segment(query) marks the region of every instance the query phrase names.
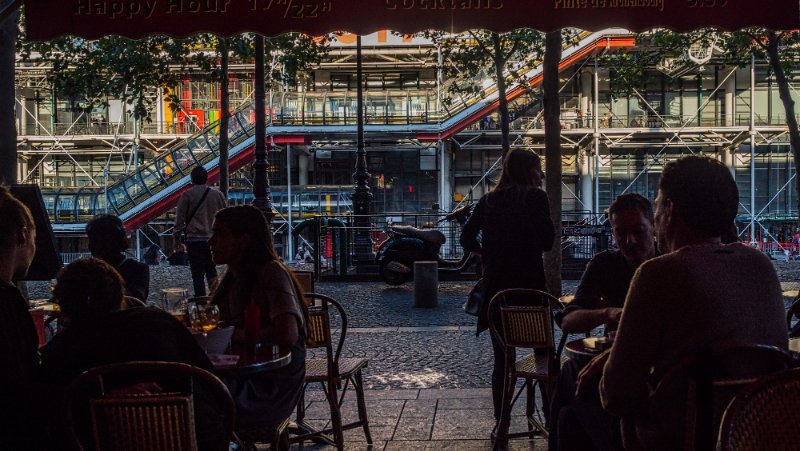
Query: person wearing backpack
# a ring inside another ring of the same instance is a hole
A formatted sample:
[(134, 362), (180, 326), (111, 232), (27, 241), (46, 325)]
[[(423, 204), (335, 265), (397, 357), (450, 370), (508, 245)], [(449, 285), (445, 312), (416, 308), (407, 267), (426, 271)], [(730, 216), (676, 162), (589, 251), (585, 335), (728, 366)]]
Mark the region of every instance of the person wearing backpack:
[(206, 296), (206, 281), (211, 288), (217, 277), (216, 267), (213, 262), (208, 241), (211, 236), (213, 219), (216, 212), (227, 206), (227, 200), (224, 194), (217, 190), (207, 186), (208, 174), (204, 167), (198, 166), (192, 170), (191, 175), (192, 186), (180, 196), (177, 207), (174, 231), (176, 252), (185, 242), (194, 288), (194, 296)]

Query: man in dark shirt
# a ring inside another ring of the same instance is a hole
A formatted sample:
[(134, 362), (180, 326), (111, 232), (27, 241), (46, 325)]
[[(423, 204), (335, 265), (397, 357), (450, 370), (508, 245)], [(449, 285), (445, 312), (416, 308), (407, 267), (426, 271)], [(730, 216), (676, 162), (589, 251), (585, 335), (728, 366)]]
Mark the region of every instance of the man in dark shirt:
[[(597, 327), (605, 324), (608, 329), (616, 330), (631, 280), (636, 270), (642, 263), (656, 255), (654, 240), (654, 211), (650, 201), (639, 194), (626, 194), (618, 197), (610, 207), (608, 212), (614, 238), (619, 249), (602, 252), (593, 258), (587, 266), (573, 300), (565, 309), (560, 319), (560, 325), (563, 333), (586, 333)], [(617, 444), (614, 432), (618, 422), (602, 410), (598, 399), (587, 402), (575, 398), (577, 375), (587, 361), (573, 359), (564, 364), (551, 404), (550, 449), (614, 449)]]
[(577, 289), (574, 299), (563, 312), (561, 323), (562, 331), (566, 333), (584, 333), (604, 324), (612, 329), (616, 329), (629, 286), (636, 269), (645, 261), (657, 255), (653, 238), (654, 234), (654, 214), (651, 202), (639, 194), (625, 194), (618, 197), (608, 210), (613, 235), (619, 249), (602, 252), (593, 258), (588, 265)]
[(0, 438), (0, 448), (17, 450), (46, 449), (44, 442), (46, 430), (41, 419), (36, 399), (38, 375), (38, 336), (26, 302), (12, 282), (25, 276), (35, 254), (35, 226), (29, 209), (10, 194), (6, 188), (0, 187), (0, 231), (0, 354), (2, 358), (0, 365)]

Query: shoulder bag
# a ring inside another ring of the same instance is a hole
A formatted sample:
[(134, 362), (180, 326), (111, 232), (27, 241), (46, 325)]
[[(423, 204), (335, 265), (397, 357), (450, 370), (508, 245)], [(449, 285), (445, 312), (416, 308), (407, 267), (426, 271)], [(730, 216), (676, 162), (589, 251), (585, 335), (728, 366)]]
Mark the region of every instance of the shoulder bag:
[(478, 316), (479, 314), (481, 303), (483, 284), (483, 280), (482, 278), (477, 281), (475, 285), (470, 292), (466, 301), (463, 305), (464, 312), (472, 316)]

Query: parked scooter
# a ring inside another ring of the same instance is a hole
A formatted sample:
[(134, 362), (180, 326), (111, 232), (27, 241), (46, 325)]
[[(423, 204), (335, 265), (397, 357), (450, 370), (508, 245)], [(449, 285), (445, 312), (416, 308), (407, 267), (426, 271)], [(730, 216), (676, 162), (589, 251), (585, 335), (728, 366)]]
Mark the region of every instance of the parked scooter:
[[(434, 229), (421, 229), (410, 226), (397, 225), (390, 228), (390, 237), (380, 245), (376, 257), (382, 280), (390, 285), (400, 285), (411, 279), (413, 275), (413, 264), (417, 261), (437, 261), (440, 275), (444, 273), (459, 273), (478, 261), (479, 257), (466, 253), (458, 260), (443, 259), (439, 254), (441, 246), (446, 243), (446, 237), (441, 231)], [(456, 221), (462, 226), (466, 223), (471, 211), (471, 206), (467, 205), (448, 214), (442, 219), (437, 221), (437, 225), (446, 221)]]

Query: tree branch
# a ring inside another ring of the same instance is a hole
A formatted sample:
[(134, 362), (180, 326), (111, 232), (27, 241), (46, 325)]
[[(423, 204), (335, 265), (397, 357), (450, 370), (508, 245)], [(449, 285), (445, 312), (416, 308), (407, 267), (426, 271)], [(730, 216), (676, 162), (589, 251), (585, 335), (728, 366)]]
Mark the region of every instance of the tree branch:
[(508, 53), (503, 55), (503, 60), (504, 64), (508, 62), (517, 50), (521, 43), (521, 39), (517, 37), (514, 41), (512, 46)]
[(493, 58), (494, 56), (493, 52), (492, 52), (487, 48), (485, 44), (474, 32), (475, 31), (469, 31), (469, 33), (476, 42), (481, 50), (484, 54), (485, 56), (489, 58)]

